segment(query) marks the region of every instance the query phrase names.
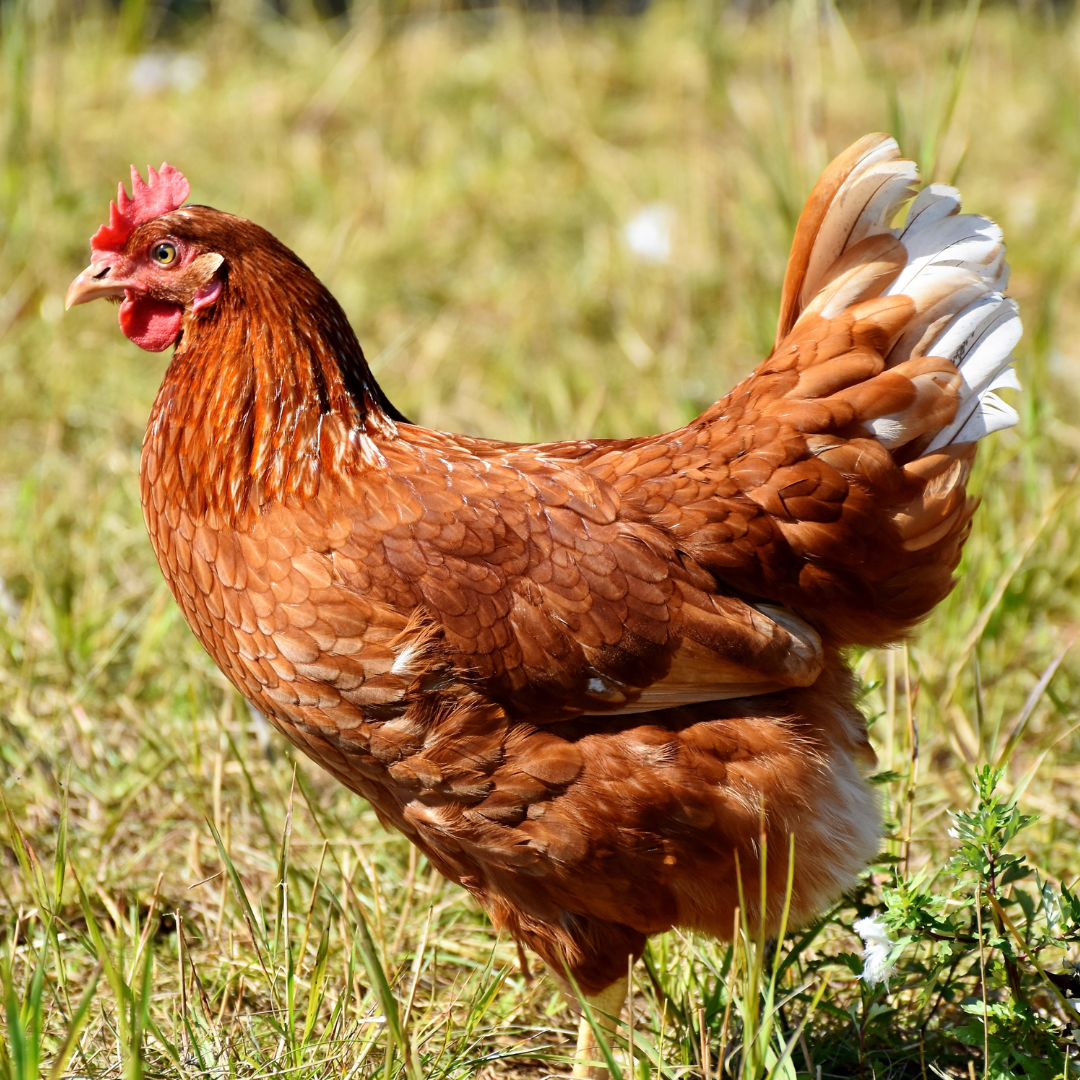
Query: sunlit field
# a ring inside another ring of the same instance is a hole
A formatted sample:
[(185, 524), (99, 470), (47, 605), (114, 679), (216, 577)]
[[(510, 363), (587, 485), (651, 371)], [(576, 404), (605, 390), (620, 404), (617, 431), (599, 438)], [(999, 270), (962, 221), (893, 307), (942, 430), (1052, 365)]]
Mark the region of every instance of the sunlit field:
[[(1003, 224), (1026, 333), (1018, 351), (1020, 425), (982, 448), (972, 488), (982, 499), (957, 588), (905, 648), (854, 656), (879, 757), (888, 833), (861, 886), (820, 920), (774, 944), (745, 933), (731, 946), (673, 933), (650, 943), (615, 1051), (616, 1072), (631, 1078), (1076, 1077), (1080, 938), (1080, 666), (1080, 409), (1080, 26), (1049, 5), (844, 5), (792, 0), (749, 17), (712, 0), (660, 0), (641, 17), (412, 10), (358, 1), (347, 17), (326, 20), (305, 0), (276, 13), (256, 0), (224, 0), (187, 21), (148, 5), (5, 0), (0, 26), (0, 1080), (72, 1077), (531, 1077), (568, 1073), (576, 1019), (534, 960), (531, 978), (471, 900), (247, 709), (186, 628), (160, 576), (142, 524), (136, 476), (143, 425), (167, 360), (128, 343), (104, 303), (64, 314), (62, 296), (129, 165), (170, 161), (190, 177), (194, 199), (259, 221), (297, 251), (340, 298), (390, 399), (421, 424), (514, 440), (631, 435), (677, 426), (697, 414), (769, 351), (793, 222), (817, 174), (833, 154), (867, 131), (890, 130), (928, 178), (960, 184), (966, 204)], [(889, 981), (867, 985), (855, 920), (875, 914), (893, 942)]]

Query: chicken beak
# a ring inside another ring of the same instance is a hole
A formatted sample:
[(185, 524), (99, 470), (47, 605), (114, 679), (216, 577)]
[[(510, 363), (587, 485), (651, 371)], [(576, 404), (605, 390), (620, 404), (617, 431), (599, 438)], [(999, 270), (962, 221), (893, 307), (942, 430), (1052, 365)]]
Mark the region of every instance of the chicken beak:
[(73, 280), (66, 294), (65, 303), (66, 310), (102, 297), (124, 297), (129, 285), (111, 278), (112, 267), (107, 265), (103, 267), (100, 262), (90, 265)]

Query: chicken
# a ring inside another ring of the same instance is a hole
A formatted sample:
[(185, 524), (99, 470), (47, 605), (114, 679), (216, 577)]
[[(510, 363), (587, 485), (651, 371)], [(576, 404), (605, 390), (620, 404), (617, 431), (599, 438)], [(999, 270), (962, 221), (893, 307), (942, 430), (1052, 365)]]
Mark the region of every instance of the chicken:
[[(1022, 331), (1014, 302), (1001, 296), (1008, 276), (1000, 230), (986, 218), (960, 214), (959, 192), (937, 183), (924, 188), (894, 228), (918, 175), (887, 135), (869, 135), (838, 156), (813, 189), (794, 236), (773, 353), (730, 393), (682, 429), (642, 438), (519, 445), (424, 429), (405, 420), (377, 385), (342, 309), (301, 260), (260, 226), (208, 207), (188, 204), (189, 183), (167, 164), (120, 195), (92, 242), (92, 264), (71, 283), (67, 306), (114, 296), (124, 334), (148, 351), (177, 346), (150, 416), (141, 457), (144, 518), (161, 568), (192, 630), (236, 688), (290, 740), (405, 834), (443, 875), (470, 891), (499, 927), (577, 985), (613, 1022), (621, 1008), (628, 967), (650, 936), (675, 926), (730, 937), (740, 881), (751, 921), (776, 931), (794, 845), (792, 921), (807, 921), (852, 883), (879, 845), (879, 805), (864, 776), (875, 762), (843, 649), (896, 642), (948, 593), (975, 506), (965, 489), (978, 439), (1017, 418), (992, 391), (1016, 384), (1010, 354)], [(767, 840), (766, 903), (759, 906), (761, 835)], [(590, 1073), (588, 1033), (580, 1041), (577, 1076)]]

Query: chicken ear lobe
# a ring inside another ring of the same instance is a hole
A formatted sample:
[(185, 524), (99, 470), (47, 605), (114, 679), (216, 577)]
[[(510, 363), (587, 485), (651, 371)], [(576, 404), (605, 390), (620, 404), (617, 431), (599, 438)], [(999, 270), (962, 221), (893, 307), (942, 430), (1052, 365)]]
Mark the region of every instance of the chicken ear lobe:
[(216, 252), (206, 252), (193, 260), (186, 275), (195, 286), (190, 305), (192, 312), (197, 312), (211, 306), (220, 296), (224, 283), (218, 272), (225, 261), (223, 256)]

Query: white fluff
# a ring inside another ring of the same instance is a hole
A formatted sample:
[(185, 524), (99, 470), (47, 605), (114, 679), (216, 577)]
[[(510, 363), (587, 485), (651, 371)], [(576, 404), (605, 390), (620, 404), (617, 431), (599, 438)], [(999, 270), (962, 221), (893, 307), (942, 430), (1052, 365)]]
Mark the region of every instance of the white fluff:
[(196, 55), (163, 51), (155, 51), (142, 54), (135, 58), (129, 71), (128, 79), (131, 89), (139, 96), (148, 96), (171, 90), (187, 93), (194, 89), (202, 82), (205, 75), (205, 63)]
[(391, 673), (400, 676), (411, 674), (412, 665), (422, 652), (415, 642), (409, 641), (397, 655), (391, 668)]
[(630, 251), (642, 261), (658, 265), (668, 264), (672, 255), (672, 233), (674, 222), (674, 211), (669, 205), (656, 203), (644, 207), (623, 226), (623, 238)]
[(864, 966), (860, 977), (870, 986), (875, 986), (888, 980), (895, 972), (895, 963), (889, 963), (890, 954), (895, 944), (879, 917), (866, 917), (855, 922), (852, 927), (862, 940), (864, 945)]

